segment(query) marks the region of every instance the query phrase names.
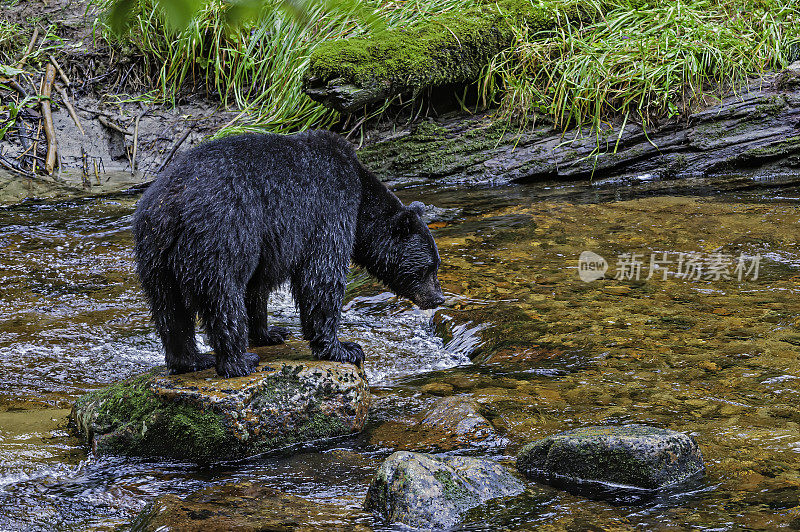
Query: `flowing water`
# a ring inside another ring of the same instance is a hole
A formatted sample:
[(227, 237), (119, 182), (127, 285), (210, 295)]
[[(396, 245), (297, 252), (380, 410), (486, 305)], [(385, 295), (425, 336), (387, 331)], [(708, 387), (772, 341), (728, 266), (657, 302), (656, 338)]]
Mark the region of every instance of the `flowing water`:
[[(456, 450), (509, 461), (523, 443), (558, 431), (596, 423), (640, 422), (685, 431), (697, 438), (707, 463), (707, 477), (698, 484), (648, 497), (576, 495), (530, 481), (525, 496), (495, 501), (469, 514), (466, 529), (676, 529), (736, 530), (800, 528), (800, 247), (800, 189), (788, 182), (751, 184), (744, 190), (710, 183), (652, 183), (643, 178), (627, 182), (454, 190), (421, 188), (399, 191), (404, 201), (419, 199), (440, 207), (441, 218), (432, 224), (443, 261), (440, 277), (450, 304), (432, 317), (370, 282), (354, 283), (345, 308), (342, 336), (363, 343), (374, 399), (366, 431), (327, 450), (308, 448), (289, 456), (271, 456), (207, 468), (179, 462), (91, 456), (68, 431), (65, 419), (72, 402), (82, 393), (160, 364), (163, 358), (133, 272), (129, 226), (136, 197), (123, 195), (55, 203), (30, 203), (0, 212), (0, 530), (111, 530), (130, 521), (149, 501), (166, 494), (181, 496), (243, 480), (351, 510), (344, 527), (393, 528), (358, 510), (374, 470), (394, 449), (428, 450), (416, 422), (443, 393), (474, 398), (505, 444)], [(272, 318), (299, 334), (298, 317), (285, 290), (271, 299)], [(577, 258), (586, 250), (605, 258), (606, 279), (582, 281)]]

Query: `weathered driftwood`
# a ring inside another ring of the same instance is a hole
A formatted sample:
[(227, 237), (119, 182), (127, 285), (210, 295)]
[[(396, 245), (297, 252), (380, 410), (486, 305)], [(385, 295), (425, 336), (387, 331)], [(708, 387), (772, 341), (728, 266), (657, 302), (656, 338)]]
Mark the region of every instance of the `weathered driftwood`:
[(492, 121), (489, 115), (467, 117), (461, 116), (419, 124), (407, 131), (366, 146), (359, 151), (362, 161), (388, 181), (405, 182), (422, 178), (441, 178), (455, 182), (492, 182), (584, 179), (617, 176), (664, 178), (708, 177), (745, 173), (755, 176), (800, 174), (800, 67), (751, 82), (750, 87), (680, 121), (675, 121), (647, 131), (630, 123), (620, 132), (620, 126), (602, 131), (598, 136), (586, 130), (561, 133), (546, 125), (523, 131)]
[(62, 102), (67, 110), (74, 123), (82, 135), (86, 136), (86, 134), (79, 117), (72, 104), (71, 103), (69, 96), (64, 88), (56, 86), (56, 88), (62, 99)]
[(45, 165), (45, 169), (48, 174), (52, 174), (55, 167), (57, 148), (56, 134), (54, 128), (50, 101), (54, 82), (56, 74), (56, 70), (54, 66), (48, 63), (45, 75), (43, 79), (40, 92), (43, 124), (47, 141), (47, 149)]

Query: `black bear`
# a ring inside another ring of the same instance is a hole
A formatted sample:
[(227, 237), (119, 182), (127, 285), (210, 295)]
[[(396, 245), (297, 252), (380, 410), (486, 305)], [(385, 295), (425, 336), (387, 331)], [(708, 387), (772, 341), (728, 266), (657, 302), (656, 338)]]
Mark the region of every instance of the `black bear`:
[[(420, 219), (422, 204), (415, 202), (407, 207), (376, 177), (360, 164), (351, 145), (341, 137), (328, 131), (309, 131), (293, 135), (253, 134), (233, 136), (205, 143), (182, 154), (153, 182), (140, 199), (133, 220), (137, 271), (151, 308), (153, 319), (166, 353), (166, 365), (172, 374), (199, 370), (215, 365), (218, 375), (227, 377), (248, 375), (258, 363), (258, 355), (246, 352), (247, 345), (272, 345), (285, 341), (287, 329), (267, 325), (267, 295), (288, 280), (300, 314), (303, 334), (316, 358), (360, 364), (365, 354), (357, 343), (339, 341), (337, 331), (350, 260), (363, 267), (395, 292), (424, 308), (434, 308), (444, 301), (437, 275), (441, 259), (428, 227)], [(195, 341), (195, 319), (199, 313), (216, 356), (199, 354)]]

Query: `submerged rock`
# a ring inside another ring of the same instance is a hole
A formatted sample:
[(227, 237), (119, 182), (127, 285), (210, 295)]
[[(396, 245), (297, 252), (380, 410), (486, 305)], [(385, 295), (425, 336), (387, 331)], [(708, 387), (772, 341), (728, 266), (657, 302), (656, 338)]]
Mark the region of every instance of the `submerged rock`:
[(250, 376), (225, 379), (218, 377), (213, 369), (171, 376), (161, 367), (83, 396), (78, 399), (71, 412), (71, 420), (80, 437), (90, 444), (96, 453), (142, 456), (162, 456), (203, 462), (238, 459), (296, 444), (316, 441), (360, 432), (366, 421), (369, 403), (369, 392), (363, 371), (351, 364), (313, 360), (306, 345), (297, 341), (282, 345), (254, 349), (262, 357), (258, 369)]
[[(500, 302), (489, 307), (485, 306), (459, 310), (447, 308), (436, 311), (432, 319), (433, 332), (442, 339), (447, 349), (466, 353), (474, 363), (519, 362), (527, 363), (551, 356), (547, 350), (542, 351), (541, 337), (547, 332), (549, 324), (539, 316), (516, 305)], [(505, 294), (496, 291), (491, 295), (496, 298), (502, 298)], [(482, 289), (492, 292), (489, 286)]]
[(438, 529), (451, 527), (457, 524), (466, 511), (492, 498), (517, 495), (524, 490), (523, 484), (504, 467), (494, 461), (461, 456), (445, 457), (427, 454), (400, 451), (391, 455), (379, 468), (367, 492), (365, 508), (376, 512), (389, 522), (398, 522), (413, 527)]
[(471, 397), (455, 396), (439, 399), (421, 422), (420, 426), (432, 435), (437, 434), (441, 437), (443, 447), (448, 446), (452, 448), (471, 445), (490, 445), (497, 437), (493, 428), (487, 419), (479, 413), (479, 405)]
[(468, 396), (451, 396), (438, 399), (434, 405), (425, 415), (403, 421), (390, 420), (383, 423), (375, 429), (370, 438), (371, 444), (386, 448), (411, 451), (450, 451), (455, 449), (471, 447), (485, 448), (503, 446), (508, 442), (499, 437), (488, 420), (480, 414), (478, 403)]
[(140, 531), (227, 532), (232, 530), (241, 531), (287, 530), (298, 531), (337, 530), (370, 530), (369, 523), (371, 519), (368, 514), (324, 503), (313, 502), (250, 482), (232, 484), (205, 488), (184, 498), (173, 495), (162, 496), (145, 508), (130, 525), (130, 529)]
[(547, 480), (554, 480), (560, 483), (597, 482), (646, 489), (656, 489), (695, 478), (705, 472), (701, 453), (694, 439), (680, 432), (641, 425), (627, 425), (614, 427), (596, 426), (577, 429), (553, 435), (525, 446), (518, 455), (517, 466), (520, 472), (530, 477)]

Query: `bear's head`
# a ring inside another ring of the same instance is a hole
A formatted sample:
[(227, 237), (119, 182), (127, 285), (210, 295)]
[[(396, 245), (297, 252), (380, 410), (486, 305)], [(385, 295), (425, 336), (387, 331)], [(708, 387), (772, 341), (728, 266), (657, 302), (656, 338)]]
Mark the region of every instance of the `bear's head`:
[(436, 244), (427, 225), (419, 218), (423, 214), (424, 206), (421, 202), (415, 202), (394, 216), (394, 272), (386, 281), (390, 289), (400, 296), (408, 298), (424, 310), (434, 308), (445, 302), (438, 279), (437, 272), (441, 262)]

